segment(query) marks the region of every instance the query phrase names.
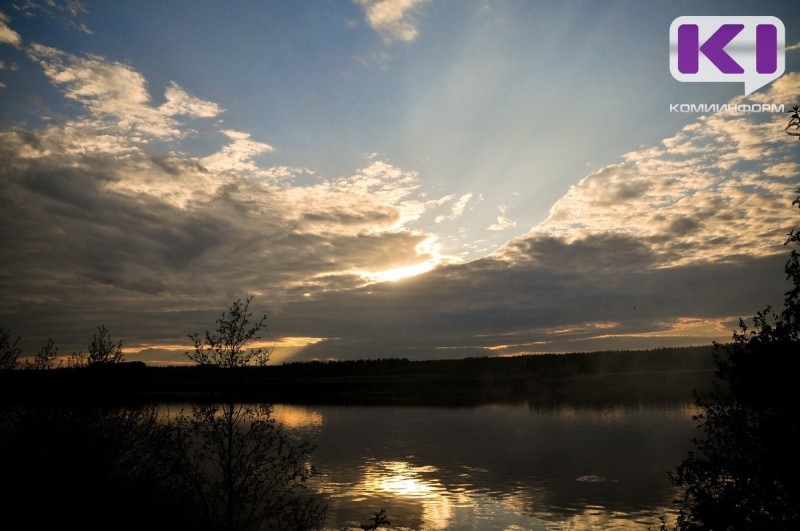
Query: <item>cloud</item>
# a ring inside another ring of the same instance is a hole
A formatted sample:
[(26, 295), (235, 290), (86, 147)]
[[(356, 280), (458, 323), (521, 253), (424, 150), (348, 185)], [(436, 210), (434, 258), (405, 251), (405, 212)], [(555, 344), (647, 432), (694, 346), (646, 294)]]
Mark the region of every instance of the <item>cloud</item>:
[[(344, 293), (327, 292), (312, 300), (291, 302), (276, 317), (288, 334), (313, 327), (321, 337), (341, 339), (322, 341), (297, 354), (298, 358), (357, 358), (373, 355), (378, 350), (382, 355), (415, 358), (554, 352), (708, 343), (729, 338), (737, 316), (751, 314), (754, 308), (779, 300), (786, 286), (779, 271), (784, 257), (742, 258), (731, 262), (663, 268), (647, 246), (629, 237), (613, 236), (567, 241), (538, 234), (514, 250), (515, 261), (486, 258), (466, 264), (441, 267), (427, 274), (395, 284), (379, 284)], [(324, 318), (337, 313), (338, 319)]]
[[(119, 158), (101, 153), (74, 153), (59, 149), (69, 141), (55, 142), (70, 131), (50, 129), (44, 132), (5, 132), (1, 134), (0, 245), (14, 253), (0, 279), (3, 321), (24, 336), (53, 335), (63, 344), (74, 346), (80, 333), (104, 321), (128, 344), (180, 341), (181, 336), (214, 319), (197, 320), (193, 308), (223, 307), (243, 292), (260, 293), (259, 300), (273, 310), (308, 293), (316, 296), (327, 291), (348, 291), (369, 282), (367, 273), (415, 264), (433, 257), (419, 248), (429, 236), (397, 226), (403, 214), (389, 202), (361, 192), (337, 190), (323, 184), (310, 187), (280, 187), (209, 170), (198, 161), (176, 156), (153, 157), (134, 150)], [(143, 326), (144, 334), (132, 325), (148, 317), (157, 321), (171, 312), (177, 313), (173, 328)], [(23, 320), (30, 310), (41, 316), (34, 322)], [(372, 171), (365, 171), (351, 179), (357, 182)], [(60, 315), (71, 315), (72, 322), (62, 322)]]
[[(257, 293), (271, 311), (295, 299), (312, 298), (329, 291), (348, 291), (374, 281), (376, 272), (431, 263), (438, 257), (428, 244), (432, 235), (407, 228), (428, 208), (417, 175), (376, 159), (349, 175), (325, 178), (308, 169), (263, 165), (259, 159), (275, 149), (244, 132), (228, 129), (219, 132), (227, 142), (215, 153), (198, 157), (181, 154), (180, 143), (189, 130), (175, 117), (209, 118), (223, 111), (218, 105), (196, 98), (174, 83), (168, 86), (162, 106), (153, 105), (145, 78), (131, 66), (94, 56), (79, 57), (36, 44), (28, 52), (66, 98), (82, 103), (82, 114), (35, 130), (14, 129), (0, 132), (0, 245), (14, 253), (0, 278), (2, 322), (32, 340), (42, 333), (54, 336), (64, 349), (79, 348), (86, 331), (104, 322), (135, 351), (138, 345), (173, 345), (197, 328), (213, 322), (215, 311), (199, 311), (195, 308), (221, 308), (245, 292)], [(152, 140), (169, 143), (171, 151), (162, 153), (149, 145)], [(312, 182), (301, 186), (294, 183), (296, 175), (305, 175)], [(35, 321), (22, 318), (30, 310), (41, 317)], [(150, 360), (158, 348), (146, 348)]]
[[(174, 260), (176, 266), (185, 264), (182, 255), (207, 271), (217, 271), (216, 256), (235, 256), (242, 264), (230, 263), (231, 273), (237, 276), (243, 289), (252, 282), (260, 290), (265, 283), (276, 296), (286, 295), (297, 285), (317, 285), (316, 277), (338, 274), (355, 276), (345, 284), (365, 283), (355, 272), (385, 269), (430, 258), (415, 249), (428, 235), (406, 230), (403, 224), (414, 217), (407, 213), (424, 208), (424, 203), (411, 197), (415, 176), (378, 161), (352, 176), (308, 186), (277, 186), (267, 182), (245, 178), (235, 170), (217, 171), (203, 161), (182, 156), (154, 156), (131, 148), (123, 157), (110, 157), (102, 153), (71, 152), (71, 129), (52, 127), (41, 133), (3, 132), (6, 196), (9, 200), (8, 215), (24, 221), (37, 213), (24, 205), (36, 205), (49, 211), (50, 217), (35, 216), (36, 222), (18, 229), (22, 248), (47, 231), (48, 219), (66, 231), (80, 219), (81, 227), (74, 230), (75, 241), (96, 230), (85, 256), (63, 251), (76, 261), (76, 266), (100, 275), (95, 254), (117, 255), (120, 262), (151, 263), (142, 270), (146, 278), (134, 281), (126, 267), (103, 265), (101, 275), (113, 285), (150, 285), (153, 293), (166, 289), (169, 278), (184, 277), (180, 271), (157, 273)], [(177, 226), (188, 227), (185, 245), (168, 228)], [(108, 252), (96, 246), (108, 233)], [(237, 141), (248, 141), (244, 135), (228, 132)], [(142, 226), (152, 227), (154, 232), (136, 233)], [(153, 255), (154, 248), (168, 252), (167, 256)], [(265, 269), (257, 264), (268, 265), (269, 275), (254, 272)], [(144, 248), (134, 252), (138, 235)], [(117, 279), (112, 271), (127, 271)], [(196, 249), (181, 253), (179, 247)], [(244, 275), (238, 268), (252, 268)], [(156, 227), (163, 227), (163, 238)]]
[[(794, 224), (791, 210), (785, 207), (796, 185), (790, 179), (798, 175), (796, 147), (787, 141), (783, 128), (784, 115), (747, 114), (733, 111), (724, 111), (701, 117), (658, 146), (644, 149), (625, 155), (624, 162), (606, 167), (584, 178), (554, 204), (547, 219), (532, 231), (573, 239), (598, 234), (613, 233), (633, 236), (647, 243), (665, 265), (726, 259), (739, 254), (758, 256), (783, 252), (782, 238)], [(785, 100), (787, 94), (795, 93), (800, 85), (800, 74), (787, 74), (760, 97), (766, 102)]]
[(179, 86), (173, 82), (166, 90), (166, 103), (159, 107), (152, 105), (145, 77), (129, 66), (122, 63), (107, 60), (96, 55), (74, 56), (51, 47), (35, 44), (28, 48), (28, 55), (42, 67), (45, 74), (54, 85), (62, 89), (66, 97), (82, 104), (89, 112), (89, 116), (81, 120), (76, 120), (74, 125), (113, 134), (124, 134), (135, 139), (137, 134), (145, 138), (166, 139), (175, 138), (183, 134), (179, 122), (172, 117), (181, 114), (192, 117), (214, 117), (222, 111), (216, 104), (189, 95)]
[(267, 144), (250, 139), (250, 134), (232, 130), (223, 130), (222, 132), (231, 142), (216, 153), (203, 158), (199, 161), (211, 171), (226, 171), (253, 174), (259, 174), (259, 166), (254, 162), (254, 158), (259, 155), (273, 151), (273, 147)]
[(9, 27), (10, 18), (6, 15), (0, 12), (0, 43), (6, 44), (10, 44), (14, 46), (19, 46), (21, 42), (21, 39), (20, 35)]
[(508, 207), (502, 206), (498, 207), (502, 215), (496, 217), (497, 222), (487, 227), (487, 230), (494, 231), (499, 231), (504, 230), (508, 228), (512, 228), (516, 226), (516, 221), (511, 220), (505, 216), (506, 211)]
[(777, 177), (790, 179), (795, 178), (800, 174), (800, 163), (794, 162), (783, 162), (767, 167), (764, 171), (765, 174), (771, 177)]
[(190, 95), (177, 84), (173, 81), (167, 89), (165, 94), (166, 102), (158, 109), (167, 116), (180, 115), (186, 115), (191, 117), (204, 118), (215, 117), (224, 111), (215, 103), (203, 100)]
[(36, 17), (40, 14), (67, 28), (75, 29), (92, 36), (93, 32), (86, 25), (79, 20), (82, 16), (89, 13), (84, 3), (78, 0), (67, 0), (58, 2), (51, 0), (47, 0), (38, 2), (31, 0), (26, 0), (22, 2), (13, 3), (14, 10), (15, 9), (27, 17)]
[(318, 199), (315, 204), (306, 203), (315, 208), (321, 207), (323, 209), (333, 201), (356, 212), (364, 208), (393, 209), (397, 215), (392, 224), (381, 228), (381, 230), (390, 230), (401, 229), (419, 218), (426, 209), (426, 203), (418, 192), (421, 185), (417, 172), (404, 170), (382, 161), (375, 161), (353, 175), (324, 181), (319, 186), (310, 189)]
[[(473, 193), (468, 193), (461, 196), (453, 205), (451, 211), (448, 215), (441, 214), (435, 218), (435, 223), (441, 223), (448, 220), (455, 219), (463, 215), (466, 206), (473, 196)], [(450, 199), (454, 198), (454, 196), (446, 196)]]
[(384, 37), (387, 42), (394, 40), (411, 41), (417, 37), (418, 33), (411, 13), (427, 0), (355, 0), (356, 3), (364, 7), (366, 19), (369, 25)]

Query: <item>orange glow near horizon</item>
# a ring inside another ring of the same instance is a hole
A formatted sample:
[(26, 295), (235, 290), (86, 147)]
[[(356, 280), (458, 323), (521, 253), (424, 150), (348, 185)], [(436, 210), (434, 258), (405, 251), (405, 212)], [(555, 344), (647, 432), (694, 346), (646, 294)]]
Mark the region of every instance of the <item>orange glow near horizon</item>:
[[(183, 344), (175, 343), (141, 343), (122, 347), (122, 352), (127, 361), (144, 361), (149, 365), (193, 365), (194, 363), (183, 355), (186, 351), (193, 351), (194, 345), (187, 343)], [(323, 341), (327, 338), (299, 336), (288, 336), (272, 339), (262, 339), (246, 345), (248, 349), (264, 348), (272, 351), (271, 363), (280, 363), (304, 347)], [(70, 356), (60, 356), (65, 363)]]
[(725, 323), (733, 322), (739, 318), (729, 317), (707, 319), (691, 317), (680, 317), (669, 323), (665, 323), (665, 329), (648, 332), (635, 332), (612, 334), (605, 334), (592, 337), (591, 339), (602, 339), (614, 337), (640, 337), (644, 338), (659, 337), (679, 337), (689, 335), (706, 338), (710, 340), (724, 340), (723, 335), (730, 335), (734, 329)]

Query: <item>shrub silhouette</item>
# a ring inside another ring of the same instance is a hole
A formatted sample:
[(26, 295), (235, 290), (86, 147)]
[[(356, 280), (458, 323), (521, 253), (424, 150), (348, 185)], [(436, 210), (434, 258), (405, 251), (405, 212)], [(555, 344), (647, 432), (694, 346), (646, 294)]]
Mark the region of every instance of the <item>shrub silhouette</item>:
[(88, 346), (88, 350), (86, 354), (81, 351), (70, 354), (67, 362), (67, 366), (73, 368), (79, 368), (89, 366), (93, 367), (106, 366), (124, 362), (122, 351), (122, 340), (114, 343), (107, 328), (102, 325), (98, 327), (98, 332), (93, 335)]
[[(0, 478), (4, 485), (4, 506), (25, 517), (21, 527), (28, 529), (75, 527), (82, 529), (179, 529), (240, 531), (257, 530), (309, 530), (322, 528), (326, 509), (306, 488), (315, 471), (310, 462), (311, 445), (291, 438), (270, 416), (271, 406), (235, 403), (224, 394), (205, 397), (188, 412), (169, 419), (156, 406), (124, 407), (84, 403), (0, 406), (0, 455), (4, 456)], [(233, 369), (225, 372), (229, 392), (246, 373), (235, 369), (254, 361), (266, 362), (269, 350), (246, 348), (265, 327), (266, 316), (251, 324), (248, 308), (252, 295), (243, 300), (238, 300), (217, 320), (218, 330), (197, 337), (195, 362)], [(89, 368), (122, 362), (122, 341), (114, 342), (103, 325), (91, 340), (87, 354), (74, 353), (69, 366)], [(0, 343), (7, 368), (15, 366), (19, 351), (9, 332), (0, 329)], [(51, 368), (56, 352), (51, 338), (29, 365), (36, 368)]]
[[(706, 395), (696, 394), (696, 402), (703, 412), (696, 417), (704, 436), (694, 441), (697, 448), (678, 467), (672, 479), (683, 491), (677, 528), (683, 530), (716, 529), (800, 529), (800, 479), (796, 474), (800, 436), (797, 413), (800, 402), (795, 388), (800, 358), (800, 263), (797, 251), (793, 248), (784, 270), (793, 287), (785, 295), (783, 311), (778, 312), (768, 307), (754, 316), (751, 330), (742, 319), (731, 345), (715, 347), (717, 369), (714, 389)], [(800, 244), (800, 232), (792, 230), (786, 243)], [(800, 206), (800, 194), (791, 204)]]
[(37, 406), (7, 406), (0, 409), (0, 452), (3, 457), (1, 481), (4, 485), (3, 503), (8, 515), (16, 515), (15, 524), (21, 529), (55, 529), (74, 528), (88, 530), (180, 529), (181, 497), (171, 486), (175, 460), (172, 428), (159, 420), (156, 407), (101, 407), (85, 404), (56, 405), (48, 404)]
[(25, 367), (37, 370), (44, 370), (51, 369), (54, 367), (58, 352), (58, 348), (54, 346), (54, 342), (53, 338), (49, 338), (47, 342), (39, 350), (34, 357), (32, 362), (27, 362)]
[(89, 366), (102, 365), (120, 363), (123, 361), (122, 348), (122, 341), (120, 340), (116, 343), (113, 342), (108, 330), (105, 326), (100, 326), (97, 333), (94, 334), (88, 347), (88, 352), (86, 360)]

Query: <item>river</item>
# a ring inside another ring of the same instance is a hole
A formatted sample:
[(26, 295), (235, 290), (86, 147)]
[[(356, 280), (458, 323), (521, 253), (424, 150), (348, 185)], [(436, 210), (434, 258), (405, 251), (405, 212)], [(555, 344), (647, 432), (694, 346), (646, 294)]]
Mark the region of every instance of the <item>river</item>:
[(662, 515), (673, 523), (676, 516), (671, 504), (677, 494), (667, 475), (691, 448), (689, 440), (695, 434), (692, 405), (635, 405), (596, 407), (562, 406), (538, 408), (522, 403), (464, 408), (306, 406), (276, 405), (272, 415), (292, 433), (317, 445), (312, 458), (317, 471), (312, 487), (325, 496), (328, 504), (326, 527), (332, 530), (357, 528), (379, 510), (384, 508), (394, 528), (421, 530), (492, 530), (657, 529)]

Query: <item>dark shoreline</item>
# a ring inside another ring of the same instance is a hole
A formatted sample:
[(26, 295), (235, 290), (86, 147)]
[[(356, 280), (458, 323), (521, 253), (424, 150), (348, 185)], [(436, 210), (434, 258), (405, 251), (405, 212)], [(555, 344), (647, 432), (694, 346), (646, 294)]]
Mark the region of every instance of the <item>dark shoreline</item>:
[(711, 346), (638, 351), (624, 351), (450, 360), (410, 361), (403, 359), (383, 359), (326, 363), (310, 362), (261, 367), (249, 367), (230, 370), (207, 366), (150, 367), (138, 362), (76, 369), (57, 369), (44, 371), (20, 370), (0, 372), (0, 401), (5, 404), (90, 402), (99, 405), (132, 402), (185, 402), (226, 400), (298, 404), (373, 405), (472, 406), (489, 403), (526, 401), (537, 406), (560, 403), (593, 404), (691, 402), (693, 389), (709, 389), (714, 371)]

